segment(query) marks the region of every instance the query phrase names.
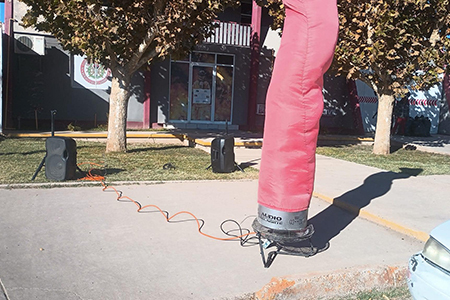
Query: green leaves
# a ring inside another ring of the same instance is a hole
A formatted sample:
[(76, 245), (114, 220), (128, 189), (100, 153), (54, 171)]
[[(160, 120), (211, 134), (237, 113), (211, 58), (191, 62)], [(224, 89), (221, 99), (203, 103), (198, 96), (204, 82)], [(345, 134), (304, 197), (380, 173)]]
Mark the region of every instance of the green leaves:
[[(414, 0), (399, 0), (395, 1), (377, 0), (364, 0), (360, 1), (342, 0), (338, 3), (340, 15), (340, 31), (339, 40), (336, 50), (336, 59), (333, 68), (343, 75), (348, 71), (350, 63), (361, 70), (373, 69), (372, 84), (400, 95), (403, 91), (405, 86), (415, 82), (415, 88), (421, 89), (434, 84), (440, 80), (435, 68), (431, 68), (431, 61), (435, 64), (436, 68), (442, 68), (448, 59), (448, 52), (439, 50), (444, 47), (448, 49), (449, 41), (445, 36), (448, 26), (450, 9), (446, 0), (434, 0), (430, 1)], [(425, 70), (421, 76), (415, 75), (415, 70)], [(356, 71), (352, 73), (352, 77), (359, 78), (361, 74)], [(357, 53), (366, 53), (367, 57), (362, 56)]]
[[(447, 66), (449, 59), (450, 39), (446, 37), (450, 32), (450, 5), (448, 0), (338, 0), (340, 26), (339, 37), (332, 69), (338, 74), (345, 75), (349, 78), (370, 79), (371, 86), (376, 86), (381, 90), (391, 90), (394, 94), (399, 95), (403, 93), (406, 85), (415, 84), (415, 88), (420, 89), (428, 87), (440, 81), (439, 75)], [(284, 19), (284, 10), (281, 0), (260, 0), (259, 4), (267, 8), (274, 19), (272, 28), (282, 28)], [(371, 70), (370, 75), (361, 72), (361, 70)], [(419, 76), (415, 75), (417, 70), (425, 71)]]
[(90, 0), (86, 1), (76, 0), (20, 0), (28, 5), (29, 9), (22, 21), (25, 26), (33, 26), (40, 30), (51, 33), (60, 41), (64, 48), (76, 54), (83, 54), (110, 67), (117, 65), (132, 72), (156, 57), (163, 57), (171, 53), (175, 54), (189, 51), (195, 44), (200, 42), (212, 32), (213, 25), (212, 21), (216, 18), (216, 14), (224, 8), (236, 2), (231, 0), (197, 0), (193, 1), (183, 0)]

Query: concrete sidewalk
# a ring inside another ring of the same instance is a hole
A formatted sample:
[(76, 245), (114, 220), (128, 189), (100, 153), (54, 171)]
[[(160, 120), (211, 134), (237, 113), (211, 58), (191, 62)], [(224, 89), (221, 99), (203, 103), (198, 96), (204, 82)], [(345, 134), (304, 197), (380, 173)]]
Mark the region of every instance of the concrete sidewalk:
[[(268, 299), (275, 294), (290, 291), (292, 300), (307, 295), (308, 287), (339, 292), (338, 286), (344, 288), (344, 278), (367, 287), (376, 282), (376, 278), (395, 278), (401, 282), (409, 256), (421, 249), (431, 229), (450, 218), (450, 203), (447, 196), (450, 192), (450, 176), (414, 176), (386, 171), (353, 163), (317, 155), (315, 190), (309, 214), (310, 220), (316, 228), (315, 244), (324, 246), (326, 242), (331, 242), (331, 248), (309, 259), (280, 256), (269, 269), (263, 269), (258, 247), (240, 247), (238, 242), (221, 242), (203, 237), (197, 233), (196, 224), (186, 215), (167, 225), (160, 213), (137, 213), (134, 203), (115, 201), (116, 195), (110, 190), (102, 192), (100, 187), (2, 190), (0, 200), (0, 277), (11, 299), (238, 299), (252, 299), (242, 295), (256, 293), (257, 299)], [(121, 186), (120, 191), (145, 205), (154, 203), (172, 214), (181, 210), (191, 211), (205, 222), (204, 232), (217, 236), (223, 235), (219, 229), (221, 221), (231, 218), (250, 228), (256, 212), (257, 181), (207, 182), (170, 182), (162, 184)], [(259, 165), (261, 149), (235, 147), (236, 162)], [(442, 154), (449, 148), (448, 138), (444, 137), (437, 143), (426, 141), (420, 146), (439, 149)], [(417, 139), (398, 141), (404, 144), (419, 144)], [(227, 230), (235, 229), (234, 225), (227, 224)]]
[[(370, 167), (325, 157), (318, 156), (315, 190), (315, 196), (341, 207), (379, 224), (412, 236), (422, 241), (427, 238), (429, 232), (433, 227), (450, 218), (450, 202), (444, 198), (450, 191), (450, 176), (441, 175), (437, 176), (406, 176), (402, 174), (397, 174)], [(223, 131), (209, 132), (194, 130), (172, 130), (170, 131), (131, 131), (127, 133), (129, 141), (166, 142), (172, 143), (176, 141), (182, 142), (199, 147), (208, 152), (212, 139), (223, 135)], [(237, 163), (241, 163), (258, 168), (261, 158), (262, 133), (238, 131), (230, 131), (230, 135), (235, 137), (235, 155)], [(431, 152), (450, 155), (450, 136), (444, 135), (434, 135), (429, 137), (418, 137), (392, 136), (392, 143), (401, 146), (410, 145), (421, 151)], [(373, 138), (367, 137), (332, 135), (319, 135), (319, 143), (323, 144), (338, 143), (373, 143)], [(82, 132), (56, 132), (56, 135), (69, 136), (78, 139), (106, 139), (106, 132)], [(15, 131), (7, 134), (13, 137), (45, 137), (50, 136), (50, 132), (33, 133)], [(405, 207), (411, 208), (404, 214)]]
[[(416, 176), (392, 172), (324, 156), (317, 155), (314, 196), (329, 203), (356, 214), (375, 223), (416, 238), (421, 241), (426, 241), (429, 233), (432, 229), (450, 218), (450, 202), (447, 197), (450, 193), (450, 175)], [(246, 163), (259, 165), (261, 149), (236, 149), (235, 153), (238, 163)]]
[[(312, 199), (309, 216), (317, 231), (312, 240), (315, 246), (323, 248), (330, 242), (330, 247), (323, 252), (309, 258), (279, 255), (268, 270), (263, 267), (258, 246), (248, 243), (242, 248), (237, 241), (219, 241), (201, 236), (191, 215), (181, 214), (169, 223), (152, 206), (137, 214), (136, 205), (126, 200), (116, 201), (117, 195), (113, 190), (102, 191), (101, 185), (95, 187), (2, 190), (0, 201), (0, 279), (10, 300), (45, 299), (49, 300), (110, 299), (150, 300), (169, 299), (273, 299), (277, 295), (285, 295), (283, 299), (317, 299), (387, 285), (395, 286), (404, 281), (404, 269), (410, 256), (424, 246), (421, 242), (358, 218), (317, 198)], [(227, 237), (220, 231), (220, 224), (227, 219), (234, 219), (245, 228), (250, 228), (256, 212), (257, 181), (205, 181), (201, 182), (169, 182), (161, 184), (117, 186), (121, 193), (145, 205), (154, 204), (173, 215), (180, 211), (190, 211), (205, 222), (202, 232), (217, 237)], [(224, 230), (238, 234), (236, 225), (232, 222), (224, 224)]]
[(432, 229), (450, 218), (450, 202), (448, 198), (450, 191), (450, 175), (412, 176), (406, 174), (387, 171), (318, 155), (315, 188), (315, 196), (334, 204), (349, 211), (358, 213), (362, 217), (381, 225), (424, 241), (428, 238), (428, 234)]

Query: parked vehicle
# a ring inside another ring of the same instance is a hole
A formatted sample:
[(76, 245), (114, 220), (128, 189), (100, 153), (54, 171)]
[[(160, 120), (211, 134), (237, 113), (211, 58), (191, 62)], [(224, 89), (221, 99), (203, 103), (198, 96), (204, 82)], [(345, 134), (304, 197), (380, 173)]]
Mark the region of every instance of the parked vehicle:
[(410, 258), (409, 265), (409, 275), (407, 280), (409, 289), (411, 294), (415, 300), (450, 300), (450, 220), (434, 228), (430, 233), (430, 237), (426, 243), (423, 250)]

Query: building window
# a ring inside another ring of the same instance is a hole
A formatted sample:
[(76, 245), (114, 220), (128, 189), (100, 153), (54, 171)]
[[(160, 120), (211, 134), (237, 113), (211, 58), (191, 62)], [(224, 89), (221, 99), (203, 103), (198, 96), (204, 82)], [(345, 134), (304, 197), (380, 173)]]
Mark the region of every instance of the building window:
[(189, 64), (181, 62), (172, 62), (171, 65), (170, 97), (170, 120), (187, 120), (188, 115), (188, 111), (189, 85), (188, 87), (189, 79)]
[(241, 0), (241, 23), (244, 24), (251, 24), (252, 14), (252, 1), (247, 0), (243, 0), (242, 2)]

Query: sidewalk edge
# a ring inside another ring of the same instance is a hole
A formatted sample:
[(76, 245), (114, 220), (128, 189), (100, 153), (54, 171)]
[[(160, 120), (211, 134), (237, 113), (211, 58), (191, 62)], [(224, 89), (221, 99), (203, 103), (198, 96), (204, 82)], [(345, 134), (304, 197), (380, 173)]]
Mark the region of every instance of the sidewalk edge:
[(356, 214), (360, 217), (367, 220), (379, 225), (386, 227), (400, 233), (407, 235), (416, 239), (420, 241), (425, 242), (428, 240), (429, 236), (427, 233), (409, 228), (391, 220), (385, 219), (370, 212), (366, 209), (360, 209), (352, 205), (340, 200), (319, 193), (314, 190), (313, 196), (354, 214)]
[(330, 273), (320, 273), (294, 276), (275, 277), (259, 291), (254, 294), (256, 300), (283, 299), (287, 300), (302, 299), (335, 299), (335, 297), (344, 297), (350, 294), (355, 294), (359, 292), (374, 290), (385, 290), (402, 286), (406, 287), (406, 280), (408, 272), (406, 266), (377, 266), (375, 267), (359, 267), (351, 269), (340, 270)]

